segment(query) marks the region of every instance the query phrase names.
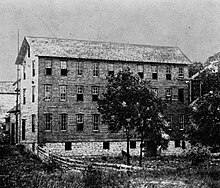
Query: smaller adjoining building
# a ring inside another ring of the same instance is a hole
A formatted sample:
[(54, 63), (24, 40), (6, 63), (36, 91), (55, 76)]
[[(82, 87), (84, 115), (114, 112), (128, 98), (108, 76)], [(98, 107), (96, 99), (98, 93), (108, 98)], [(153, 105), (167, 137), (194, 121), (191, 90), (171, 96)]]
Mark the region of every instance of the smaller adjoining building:
[(14, 107), (16, 99), (16, 90), (15, 92), (16, 87), (13, 85), (13, 81), (0, 81), (0, 132), (7, 134), (9, 134), (10, 130), (10, 116), (8, 113), (9, 110)]

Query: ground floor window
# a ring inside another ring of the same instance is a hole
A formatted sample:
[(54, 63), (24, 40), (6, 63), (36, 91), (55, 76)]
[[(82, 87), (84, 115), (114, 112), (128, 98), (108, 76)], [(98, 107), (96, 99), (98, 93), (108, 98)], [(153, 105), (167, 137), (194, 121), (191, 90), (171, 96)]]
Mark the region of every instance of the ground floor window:
[(65, 150), (71, 150), (72, 148), (72, 143), (70, 142), (65, 142)]
[(135, 149), (136, 147), (136, 141), (130, 141), (130, 147), (131, 149)]
[(109, 149), (110, 147), (110, 142), (108, 141), (104, 142), (103, 143), (103, 149)]

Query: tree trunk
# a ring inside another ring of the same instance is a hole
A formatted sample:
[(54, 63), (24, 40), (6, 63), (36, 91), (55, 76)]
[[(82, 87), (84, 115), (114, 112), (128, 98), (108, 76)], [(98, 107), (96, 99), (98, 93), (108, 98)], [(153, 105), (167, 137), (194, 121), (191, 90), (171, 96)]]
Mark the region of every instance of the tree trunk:
[(139, 164), (140, 168), (142, 165), (142, 160), (143, 146), (143, 135), (142, 133), (141, 138), (140, 149), (140, 153)]
[(129, 139), (130, 141), (129, 134), (129, 130), (127, 127), (126, 131), (127, 137), (127, 165), (130, 165), (130, 160), (129, 147)]

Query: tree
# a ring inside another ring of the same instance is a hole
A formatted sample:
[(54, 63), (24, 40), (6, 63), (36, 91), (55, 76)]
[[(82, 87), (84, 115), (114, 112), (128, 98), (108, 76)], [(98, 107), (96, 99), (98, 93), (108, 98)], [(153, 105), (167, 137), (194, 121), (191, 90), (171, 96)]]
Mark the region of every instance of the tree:
[(116, 132), (125, 129), (126, 136), (127, 140), (127, 164), (130, 165), (129, 154), (129, 147), (130, 135), (131, 131), (136, 132), (140, 134), (143, 142), (144, 136), (149, 136), (150, 139), (155, 140), (156, 144), (158, 144), (161, 136), (162, 125), (161, 121), (155, 121), (156, 117), (159, 113), (160, 105), (156, 105), (159, 100), (155, 97), (153, 93), (149, 91), (150, 87), (150, 83), (146, 81), (142, 81), (138, 76), (134, 76), (128, 67), (122, 71), (119, 71), (115, 77), (108, 77), (108, 81), (105, 92), (102, 95), (98, 102), (99, 107), (99, 111), (102, 115), (103, 122), (111, 125), (112, 130)]
[(209, 92), (209, 93), (203, 96), (195, 102), (191, 108), (191, 118), (192, 126), (190, 130), (189, 129), (188, 137), (191, 143), (193, 144), (200, 143), (205, 146), (209, 146), (213, 148), (215, 148), (219, 147), (220, 143), (220, 92)]
[(144, 140), (150, 142), (153, 147), (156, 150), (159, 145), (162, 145), (162, 148), (166, 148), (168, 143), (167, 139), (163, 137), (163, 133), (164, 134), (166, 129), (165, 125), (165, 121), (163, 117), (163, 111), (166, 107), (165, 103), (160, 99), (156, 97), (155, 96), (148, 88), (143, 85), (143, 86), (139, 88), (137, 95), (138, 102), (137, 103), (137, 110), (138, 116), (137, 118), (136, 129), (139, 134), (141, 138), (140, 156), (140, 160), (139, 163), (141, 167), (142, 161), (142, 148)]
[(193, 76), (193, 75), (202, 70), (203, 70), (204, 67), (202, 63), (200, 62), (196, 62), (198, 61), (194, 62), (189, 66), (189, 77)]

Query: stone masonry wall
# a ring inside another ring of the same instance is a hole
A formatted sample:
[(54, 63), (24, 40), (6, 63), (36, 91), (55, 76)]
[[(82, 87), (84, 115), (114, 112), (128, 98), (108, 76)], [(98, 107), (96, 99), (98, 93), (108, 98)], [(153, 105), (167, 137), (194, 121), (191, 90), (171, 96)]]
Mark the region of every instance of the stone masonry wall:
[[(38, 84), (38, 57), (33, 56), (31, 50), (30, 52), (30, 57), (28, 57), (28, 53), (26, 53), (24, 60), (20, 66), (20, 76), (21, 80), (20, 89), (20, 100), (21, 114), (19, 124), (19, 139), (22, 144), (34, 144), (37, 142), (38, 136)], [(24, 131), (22, 125), (22, 120), (26, 120), (25, 128), (25, 139), (22, 139), (22, 131)], [(32, 130), (32, 114), (36, 115), (35, 116), (35, 128), (33, 132)], [(32, 86), (35, 86), (35, 90), (34, 93), (35, 97), (34, 102), (32, 100)], [(25, 93), (26, 97), (26, 100), (25, 105), (23, 100), (24, 94), (24, 89), (26, 89)], [(32, 71), (33, 67), (33, 63), (34, 62), (35, 73), (34, 77)], [(24, 78), (24, 71), (26, 75)]]
[[(127, 145), (127, 143), (125, 142), (110, 142), (110, 146), (109, 149), (103, 149), (103, 142), (72, 142), (72, 145), (71, 150), (67, 151), (65, 151), (65, 143), (45, 143), (47, 144), (43, 148), (53, 153), (64, 156), (98, 156), (96, 155), (103, 156), (107, 156), (109, 155), (114, 156), (123, 155), (121, 154), (121, 150), (122, 150), (126, 151)], [(138, 156), (140, 151), (140, 142), (136, 142), (136, 148), (134, 149), (130, 149), (130, 155), (134, 156)]]

